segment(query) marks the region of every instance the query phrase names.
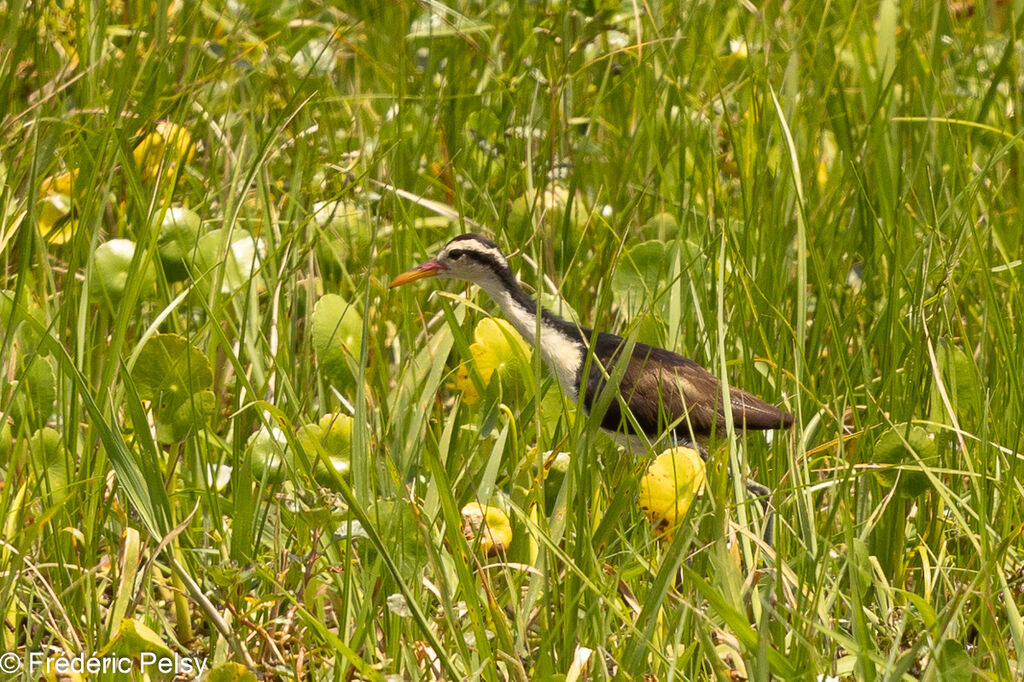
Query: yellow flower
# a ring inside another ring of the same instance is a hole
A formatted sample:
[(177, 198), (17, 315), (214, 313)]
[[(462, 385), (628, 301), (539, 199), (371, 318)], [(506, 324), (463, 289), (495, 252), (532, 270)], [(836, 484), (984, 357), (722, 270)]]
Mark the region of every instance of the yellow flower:
[(161, 170), (166, 174), (173, 174), (178, 167), (189, 163), (195, 155), (195, 147), (190, 134), (184, 127), (165, 121), (157, 123), (155, 131), (150, 133), (134, 148), (133, 155), (136, 165), (140, 170), (143, 181), (151, 181), (160, 175)]
[(510, 522), (507, 515), (499, 508), (474, 502), (465, 505), (461, 511), (463, 521), (462, 530), (467, 540), (472, 544), (479, 542), (480, 549), (488, 555), (504, 552), (510, 544), (513, 536)]
[[(488, 317), (479, 322), (474, 332), (474, 343), (470, 344), (471, 361), (485, 386), (491, 382), (493, 375), (497, 372), (499, 380), (509, 380), (523, 384), (530, 366), (530, 349), (527, 344), (507, 321), (498, 318)], [(470, 374), (470, 367), (468, 363), (462, 363), (456, 373), (453, 387), (462, 392), (466, 403), (473, 405), (480, 403), (480, 396)]]
[(685, 517), (695, 497), (703, 493), (705, 478), (705, 463), (696, 450), (688, 447), (674, 447), (660, 454), (651, 465), (641, 481), (639, 500), (649, 519), (656, 524), (656, 533), (670, 540), (674, 531)]

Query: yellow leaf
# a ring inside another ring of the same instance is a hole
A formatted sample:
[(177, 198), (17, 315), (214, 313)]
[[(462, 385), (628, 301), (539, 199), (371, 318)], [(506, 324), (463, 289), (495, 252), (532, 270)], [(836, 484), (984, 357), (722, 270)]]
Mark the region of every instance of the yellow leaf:
[(660, 454), (651, 465), (641, 481), (639, 500), (649, 519), (656, 524), (656, 530), (667, 538), (671, 537), (675, 529), (682, 521), (696, 496), (702, 494), (705, 480), (705, 463), (696, 450), (688, 447), (674, 447)]
[(464, 535), (471, 544), (479, 542), (480, 549), (486, 554), (503, 553), (511, 543), (513, 535), (510, 522), (505, 512), (496, 507), (485, 505), (476, 502), (472, 502), (465, 505), (461, 511), (463, 522), (462, 530)]
[[(490, 382), (495, 371), (501, 379), (522, 380), (530, 368), (530, 348), (509, 323), (502, 319), (490, 317), (481, 320), (474, 332), (474, 343), (470, 345), (471, 359), (485, 386)], [(480, 397), (471, 378), (469, 366), (465, 363), (457, 370), (453, 386), (462, 393), (465, 402), (471, 405), (479, 403)]]
[(51, 193), (42, 199), (38, 204), (37, 225), (40, 234), (51, 244), (63, 244), (69, 242), (72, 236), (77, 222), (72, 219), (65, 220), (71, 212), (70, 198), (66, 195), (59, 193)]
[(132, 618), (123, 618), (120, 625), (118, 632), (108, 645), (115, 651), (124, 655), (134, 656), (144, 652), (151, 652), (168, 657), (174, 654), (160, 635), (140, 621)]
[(157, 124), (154, 132), (150, 133), (134, 148), (133, 155), (136, 165), (140, 170), (143, 181), (150, 181), (156, 178), (161, 172), (173, 174), (178, 167), (189, 163), (195, 155), (195, 147), (190, 134), (184, 127), (166, 121), (162, 121)]
[(77, 178), (78, 172), (76, 168), (44, 179), (40, 184), (40, 193), (51, 194), (59, 194), (69, 196), (72, 194), (72, 185)]
[(85, 682), (85, 677), (77, 669), (82, 667), (83, 656), (59, 655), (52, 655), (44, 662), (40, 662), (38, 670), (44, 673), (37, 679), (41, 682)]

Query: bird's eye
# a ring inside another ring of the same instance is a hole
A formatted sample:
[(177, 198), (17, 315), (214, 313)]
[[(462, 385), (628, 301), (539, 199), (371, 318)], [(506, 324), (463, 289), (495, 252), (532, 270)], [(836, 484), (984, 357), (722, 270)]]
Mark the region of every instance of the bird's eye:
[(463, 251), (453, 251), (448, 254), (449, 260), (458, 261), (463, 255)]

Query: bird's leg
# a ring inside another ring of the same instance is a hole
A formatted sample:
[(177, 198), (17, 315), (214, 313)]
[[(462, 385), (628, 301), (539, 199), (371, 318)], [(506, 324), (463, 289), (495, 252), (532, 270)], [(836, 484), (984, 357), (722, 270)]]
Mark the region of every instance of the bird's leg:
[(749, 477), (745, 477), (745, 489), (760, 502), (763, 511), (765, 527), (763, 537), (764, 540), (769, 547), (773, 547), (773, 535), (774, 513), (771, 498), (771, 489), (764, 485)]
[[(771, 500), (771, 489), (749, 477), (745, 477), (745, 488), (750, 495), (757, 499), (761, 505), (764, 516), (765, 529), (762, 537), (769, 547), (773, 546), (774, 511)], [(707, 461), (708, 453), (704, 445), (694, 440), (673, 434), (673, 442), (678, 446), (690, 447), (696, 450), (703, 460)]]

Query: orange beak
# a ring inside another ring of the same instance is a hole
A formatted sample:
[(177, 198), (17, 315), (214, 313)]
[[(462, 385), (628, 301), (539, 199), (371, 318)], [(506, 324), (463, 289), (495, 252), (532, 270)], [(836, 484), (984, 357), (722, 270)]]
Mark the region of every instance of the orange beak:
[(389, 284), (389, 288), (394, 288), (421, 279), (436, 276), (448, 269), (447, 267), (435, 259), (430, 259), (417, 267), (401, 274), (395, 277)]

